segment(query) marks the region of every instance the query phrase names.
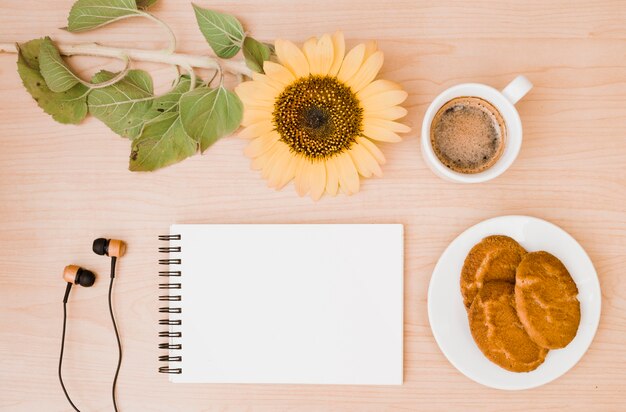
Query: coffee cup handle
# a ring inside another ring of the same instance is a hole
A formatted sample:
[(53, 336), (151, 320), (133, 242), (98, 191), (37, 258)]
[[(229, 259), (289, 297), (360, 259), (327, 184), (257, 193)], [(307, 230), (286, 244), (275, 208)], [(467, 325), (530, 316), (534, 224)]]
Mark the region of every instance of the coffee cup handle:
[(502, 90), (502, 94), (513, 104), (515, 104), (522, 98), (532, 89), (533, 85), (525, 76), (519, 75), (512, 81)]

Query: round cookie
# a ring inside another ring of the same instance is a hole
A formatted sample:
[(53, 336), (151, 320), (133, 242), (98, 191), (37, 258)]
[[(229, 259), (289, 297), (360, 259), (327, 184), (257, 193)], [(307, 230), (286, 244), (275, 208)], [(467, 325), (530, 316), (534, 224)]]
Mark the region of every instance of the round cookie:
[(550, 349), (556, 349), (565, 347), (572, 341), (577, 332), (581, 317), (580, 304), (577, 298), (578, 290), (576, 285), (566, 268), (560, 260), (548, 252), (539, 251), (526, 254), (517, 268), (515, 290), (515, 299), (517, 311), (524, 328), (532, 339), (540, 346)]
[(464, 263), (461, 273), (460, 283), (461, 291), (466, 309), (469, 309), (474, 299), (484, 284), (490, 281), (503, 281), (515, 284), (516, 269), (526, 251), (513, 239), (507, 236), (501, 235), (493, 235), (484, 238), (472, 248), (466, 257)]
[(492, 362), (505, 369), (514, 372), (528, 372), (533, 370), (543, 363), (548, 351), (534, 343), (524, 329), (520, 322), (515, 308), (514, 285), (508, 282), (496, 281), (487, 283), (482, 287), (472, 304), (469, 313), (469, 322), (472, 335), (476, 343), (485, 356)]

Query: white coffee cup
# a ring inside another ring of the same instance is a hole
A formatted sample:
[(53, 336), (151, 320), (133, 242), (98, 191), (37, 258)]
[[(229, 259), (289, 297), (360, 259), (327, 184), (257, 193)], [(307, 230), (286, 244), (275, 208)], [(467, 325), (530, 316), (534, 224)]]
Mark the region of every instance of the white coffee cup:
[[(459, 84), (444, 91), (435, 98), (428, 108), (423, 119), (421, 139), (422, 154), (427, 164), (435, 174), (447, 180), (462, 183), (477, 183), (490, 180), (500, 175), (510, 167), (518, 155), (522, 141), (522, 126), (520, 117), (514, 105), (532, 89), (533, 85), (526, 77), (519, 75), (501, 91), (484, 84), (472, 83)], [(504, 144), (504, 149), (499, 159), (489, 168), (481, 172), (473, 174), (466, 174), (453, 171), (442, 163), (434, 152), (431, 142), (431, 127), (434, 117), (441, 107), (451, 100), (458, 97), (478, 97), (491, 103), (500, 113), (506, 125), (507, 133)]]

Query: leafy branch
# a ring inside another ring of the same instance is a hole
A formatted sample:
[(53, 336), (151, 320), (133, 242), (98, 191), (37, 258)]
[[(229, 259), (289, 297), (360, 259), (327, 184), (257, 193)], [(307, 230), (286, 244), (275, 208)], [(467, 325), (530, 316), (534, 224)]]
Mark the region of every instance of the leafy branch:
[[(238, 128), (242, 120), (243, 107), (238, 97), (224, 86), (223, 78), (225, 73), (235, 75), (240, 82), (244, 76), (250, 77), (254, 71), (263, 72), (263, 61), (271, 59), (273, 52), (272, 46), (260, 42), (245, 34), (243, 25), (233, 16), (192, 5), (199, 28), (216, 56), (176, 53), (176, 37), (168, 25), (146, 10), (158, 0), (77, 0), (70, 11), (66, 31), (81, 32), (96, 29), (114, 22), (134, 17), (148, 18), (163, 27), (169, 35), (169, 47), (161, 50), (110, 47), (96, 43), (68, 44), (57, 44), (47, 37), (20, 44), (0, 44), (0, 52), (18, 52), (18, 72), (26, 89), (42, 109), (60, 123), (77, 124), (90, 114), (102, 121), (114, 132), (131, 140), (129, 169), (133, 171), (150, 171), (173, 164), (199, 152), (203, 152), (219, 139), (230, 134)], [(117, 73), (102, 70), (87, 81), (76, 75), (62, 57), (79, 55), (116, 58), (124, 62), (125, 68)], [(132, 69), (132, 61), (154, 62), (170, 65), (187, 72), (174, 80), (171, 90), (161, 96), (155, 96), (151, 76), (143, 70)], [(214, 70), (213, 78), (205, 82), (197, 76), (194, 70), (200, 68)], [(241, 51), (245, 60), (229, 60)], [(219, 84), (213, 88), (212, 82), (219, 75)]]
[[(221, 60), (207, 55), (203, 55), (176, 53), (165, 53), (159, 50), (152, 50), (112, 47), (101, 45), (97, 43), (91, 43), (69, 44), (59, 43), (55, 45), (61, 55), (69, 57), (72, 56), (82, 56), (105, 57), (115, 58), (124, 61), (128, 60), (135, 61), (161, 63), (185, 68), (189, 67), (203, 69), (219, 70), (236, 75), (240, 74), (245, 76), (250, 77), (253, 71), (259, 71), (249, 68), (244, 61), (238, 60)], [(9, 53), (15, 53), (17, 50), (14, 44), (6, 43), (0, 43), (0, 52)]]

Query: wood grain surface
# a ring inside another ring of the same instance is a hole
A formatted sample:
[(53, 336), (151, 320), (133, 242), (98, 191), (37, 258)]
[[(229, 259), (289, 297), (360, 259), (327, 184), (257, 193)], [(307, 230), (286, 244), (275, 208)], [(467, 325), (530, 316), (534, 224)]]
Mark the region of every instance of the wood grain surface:
[[(280, 37), (302, 42), (309, 36), (342, 29), (351, 42), (377, 38), (386, 58), (383, 76), (401, 83), (409, 92), (407, 121), (414, 129), (402, 143), (382, 146), (388, 159), (383, 178), (365, 180), (358, 195), (323, 199), (317, 203), (296, 196), (291, 185), (281, 192), (270, 190), (242, 153), (245, 142), (236, 137), (224, 138), (206, 153), (152, 174), (132, 173), (127, 170), (129, 143), (92, 118), (77, 126), (59, 125), (41, 111), (21, 85), (13, 54), (0, 56), (0, 408), (13, 411), (69, 411), (56, 377), (62, 318), (63, 266), (74, 262), (99, 274), (95, 287), (72, 290), (64, 372), (73, 399), (83, 411), (111, 411), (110, 386), (116, 358), (115, 343), (106, 301), (109, 260), (91, 253), (92, 239), (102, 236), (126, 239), (129, 253), (120, 260), (114, 299), (125, 352), (117, 393), (122, 411), (217, 411), (554, 410), (618, 411), (626, 409), (626, 14), (625, 1), (362, 1), (318, 0), (314, 2), (197, 0), (196, 4), (237, 14), (256, 37), (268, 41)], [(292, 223), (403, 222), (406, 233), (405, 308), (405, 384), (399, 387), (349, 386), (171, 384), (157, 372), (157, 236), (174, 223)], [(592, 346), (577, 366), (554, 382), (537, 389), (519, 392), (494, 391), (470, 381), (449, 364), (435, 343), (428, 324), (426, 300), (430, 272), (447, 244), (464, 229), (484, 219), (504, 214), (526, 214), (550, 220), (571, 233), (588, 252), (597, 269), (603, 292), (602, 321)], [(525, 74), (536, 86), (517, 106), (524, 124), (524, 142), (520, 156), (510, 170), (492, 182), (476, 185), (451, 184), (434, 176), (422, 161), (418, 144), (421, 121), (428, 103), (443, 89), (460, 82), (476, 81), (502, 88), (518, 74)], [(56, 29), (65, 25), (72, 0), (1, 0), (0, 5), (0, 42), (24, 41), (44, 35), (70, 42), (94, 41), (148, 48), (162, 47), (166, 40), (152, 23), (135, 18), (78, 36)], [(188, 1), (161, 0), (153, 11), (172, 26), (179, 39), (179, 51), (201, 53), (209, 50), (195, 23), (192, 9)], [(104, 59), (72, 58), (70, 62), (86, 76), (103, 66), (113, 70), (119, 64)], [(174, 69), (153, 64), (137, 66), (151, 71), (159, 90), (164, 90), (174, 75)]]

